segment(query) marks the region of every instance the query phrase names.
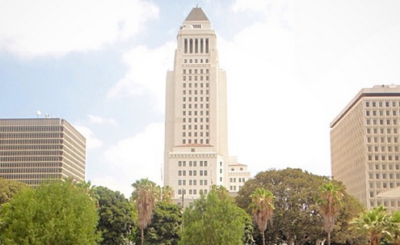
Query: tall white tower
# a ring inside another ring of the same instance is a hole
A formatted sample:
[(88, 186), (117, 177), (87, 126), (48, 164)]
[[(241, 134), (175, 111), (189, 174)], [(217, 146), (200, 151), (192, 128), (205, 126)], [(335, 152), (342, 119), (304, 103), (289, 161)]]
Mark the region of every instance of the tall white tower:
[(228, 170), (229, 162), (227, 136), (227, 108), (226, 75), (219, 67), (216, 36), (209, 20), (201, 8), (194, 7), (184, 22), (178, 33), (177, 40), (177, 48), (175, 52), (174, 71), (167, 71), (166, 89), (165, 153), (164, 168), (164, 185), (170, 185), (174, 190), (176, 200), (184, 195), (185, 199), (194, 199), (199, 197), (201, 191), (207, 193), (212, 185), (222, 185), (229, 189)]

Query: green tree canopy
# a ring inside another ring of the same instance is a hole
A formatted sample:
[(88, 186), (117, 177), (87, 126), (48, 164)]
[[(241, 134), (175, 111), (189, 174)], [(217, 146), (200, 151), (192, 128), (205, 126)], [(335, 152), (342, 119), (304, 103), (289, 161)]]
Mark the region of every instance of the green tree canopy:
[(366, 210), (363, 212), (351, 222), (352, 228), (356, 231), (366, 236), (367, 240), (369, 240), (369, 245), (389, 244), (398, 245), (400, 241), (400, 212), (397, 210), (395, 210), (390, 213), (387, 209), (381, 206), (368, 210)]
[[(273, 226), (266, 231), (266, 237), (267, 243), (274, 243), (301, 244), (314, 243), (318, 240), (323, 240), (325, 236), (323, 228), (323, 220), (315, 203), (314, 197), (319, 194), (318, 188), (324, 183), (329, 182), (328, 178), (311, 174), (300, 169), (292, 169), (288, 168), (283, 170), (271, 170), (259, 173), (253, 178), (247, 181), (238, 194), (236, 201), (239, 207), (246, 209), (250, 213), (251, 194), (258, 188), (263, 188), (272, 192), (275, 197), (273, 221)], [(352, 207), (345, 207), (340, 212), (336, 223), (346, 227), (352, 218), (356, 216), (362, 210), (362, 206), (344, 192), (346, 200), (351, 200), (345, 205), (356, 205)], [(340, 227), (335, 226), (332, 236), (332, 241), (336, 243), (336, 241), (344, 242), (340, 237), (344, 237), (350, 241), (358, 238), (356, 234), (349, 231), (339, 229)], [(261, 235), (255, 234), (256, 241), (261, 244)], [(341, 233), (335, 232), (340, 231)]]
[(394, 245), (399, 245), (400, 243), (400, 211), (396, 210), (394, 210), (391, 215), (388, 219), (386, 223), (386, 232), (385, 237), (387, 241)]
[(165, 186), (161, 188), (161, 201), (171, 203), (173, 203), (173, 199), (174, 193), (172, 187), (168, 186)]
[[(181, 210), (179, 206), (175, 204), (169, 202), (159, 201), (156, 205), (153, 211), (153, 216), (151, 222), (146, 229), (145, 240), (145, 244), (158, 245), (175, 245), (179, 243), (180, 238), (179, 234), (181, 230), (182, 216)], [(135, 237), (135, 243), (140, 243), (140, 234), (138, 230)]]
[(370, 243), (372, 245), (380, 245), (380, 240), (385, 234), (387, 229), (386, 224), (389, 217), (387, 210), (384, 207), (380, 206), (370, 210), (364, 211), (360, 216), (356, 218), (351, 222), (355, 229), (360, 232), (364, 234), (368, 234)]
[(361, 213), (365, 209), (363, 205), (354, 197), (350, 195), (343, 191), (344, 196), (343, 197), (342, 205), (337, 216), (332, 235), (331, 239), (334, 244), (367, 244), (367, 238), (361, 234), (357, 231), (352, 228), (351, 221)]
[(75, 186), (69, 181), (52, 181), (47, 183), (44, 183), (35, 189), (28, 188), (23, 190), (14, 196), (12, 200), (8, 203), (3, 205), (0, 211), (0, 216), (3, 222), (0, 228), (0, 240), (6, 245), (39, 245), (48, 244), (71, 245), (85, 245), (96, 244), (100, 237), (96, 230), (98, 218), (95, 203), (79, 188)]
[(0, 206), (5, 203), (9, 202), (14, 195), (20, 191), (28, 187), (27, 186), (27, 185), (21, 182), (11, 180), (7, 180), (2, 178), (0, 178)]
[(191, 245), (203, 245), (216, 244), (233, 245), (242, 244), (246, 228), (246, 223), (250, 217), (243, 210), (236, 206), (225, 188), (221, 187), (213, 187), (207, 196), (202, 194), (200, 199), (194, 201), (184, 212), (184, 226), (180, 243), (178, 244)]
[(99, 220), (97, 228), (100, 233), (101, 231), (102, 239), (101, 244), (105, 245), (124, 244), (128, 240), (130, 235), (132, 231), (132, 227), (134, 224), (134, 219), (132, 214), (133, 210), (133, 206), (130, 204), (129, 200), (124, 197), (124, 195), (117, 191), (113, 191), (105, 187), (99, 187), (93, 188), (93, 193), (98, 199), (98, 208)]

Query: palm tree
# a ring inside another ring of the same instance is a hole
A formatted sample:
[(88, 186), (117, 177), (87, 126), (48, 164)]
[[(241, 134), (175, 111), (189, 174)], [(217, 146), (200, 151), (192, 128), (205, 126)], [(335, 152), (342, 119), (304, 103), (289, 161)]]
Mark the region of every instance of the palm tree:
[(386, 227), (388, 219), (388, 215), (386, 209), (382, 205), (371, 210), (366, 211), (362, 213), (359, 217), (355, 218), (351, 223), (358, 231), (364, 232), (368, 234), (370, 238), (370, 245), (379, 245), (379, 241), (382, 236), (387, 233)]
[(267, 227), (267, 223), (272, 219), (274, 207), (273, 202), (274, 201), (274, 197), (271, 191), (263, 189), (264, 188), (257, 188), (250, 196), (250, 197), (252, 201), (250, 205), (250, 206), (252, 210), (253, 218), (257, 225), (260, 232), (261, 232), (262, 236), (263, 245), (265, 245), (265, 235), (264, 233)]
[(161, 200), (168, 203), (173, 203), (174, 192), (172, 188), (173, 187), (167, 186), (165, 186), (161, 188)]
[(138, 216), (138, 226), (141, 231), (141, 244), (144, 245), (144, 230), (151, 221), (152, 216), (155, 205), (158, 198), (159, 193), (157, 185), (153, 182), (147, 179), (141, 179), (132, 184), (135, 189), (132, 194), (132, 198), (135, 202)]
[(317, 199), (317, 204), (319, 208), (320, 212), (323, 217), (324, 221), (324, 229), (327, 234), (328, 245), (330, 245), (331, 241), (331, 233), (333, 230), (335, 221), (340, 209), (342, 202), (344, 196), (342, 190), (331, 182), (323, 184), (319, 188), (319, 195)]
[(393, 245), (399, 245), (400, 243), (400, 211), (395, 210), (388, 219), (386, 223), (386, 237), (392, 244)]
[(229, 196), (229, 191), (226, 189), (227, 188), (221, 185), (212, 185), (211, 187), (211, 191), (215, 192), (217, 195), (219, 199), (223, 200), (227, 199), (231, 199), (231, 196)]

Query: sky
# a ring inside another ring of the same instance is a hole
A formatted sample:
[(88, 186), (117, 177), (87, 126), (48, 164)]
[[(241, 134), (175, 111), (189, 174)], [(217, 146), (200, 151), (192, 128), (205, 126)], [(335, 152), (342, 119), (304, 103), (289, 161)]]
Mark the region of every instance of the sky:
[(237, 156), (238, 162), (249, 166), (252, 176), (270, 169), (299, 168), (318, 175), (330, 176), (330, 123), (361, 89), (384, 84), (400, 84), (400, 0), (196, 0), (68, 0), (0, 0), (0, 118), (37, 118), (37, 110), (52, 117), (66, 119), (87, 138), (86, 180), (97, 186), (104, 186), (130, 196), (132, 189), (131, 184), (143, 177), (162, 185), (165, 105), (165, 87), (166, 71), (172, 70), (178, 30), (193, 7), (199, 6), (204, 10), (217, 34), (220, 67), (227, 71), (229, 155)]

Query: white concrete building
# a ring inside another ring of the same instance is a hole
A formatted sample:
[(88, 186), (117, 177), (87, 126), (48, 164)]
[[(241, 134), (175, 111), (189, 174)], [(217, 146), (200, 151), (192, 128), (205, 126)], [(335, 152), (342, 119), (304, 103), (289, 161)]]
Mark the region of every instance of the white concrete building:
[(395, 198), (397, 194), (390, 191), (400, 186), (400, 85), (379, 85), (372, 88), (362, 89), (334, 120), (331, 124), (331, 160), (332, 174), (335, 179), (343, 182), (347, 188), (347, 192), (360, 200), (367, 208), (371, 208), (382, 205), (390, 209), (398, 209), (400, 206), (400, 195)]
[(229, 168), (228, 172), (230, 185), (229, 183), (229, 191), (232, 195), (236, 195), (237, 192), (243, 187), (245, 182), (249, 179), (251, 175), (249, 171), (248, 170), (248, 166), (237, 162), (237, 159), (232, 157), (230, 160)]
[(177, 35), (177, 46), (173, 71), (167, 71), (166, 88), (166, 107), (164, 173), (164, 185), (170, 185), (174, 190), (176, 200), (182, 198), (191, 200), (199, 197), (200, 192), (207, 193), (212, 185), (223, 185), (229, 190), (229, 179), (228, 175), (229, 163), (227, 132), (227, 106), (226, 73), (219, 68), (217, 44), (217, 38), (209, 20), (201, 8), (195, 7), (190, 13), (183, 23)]

